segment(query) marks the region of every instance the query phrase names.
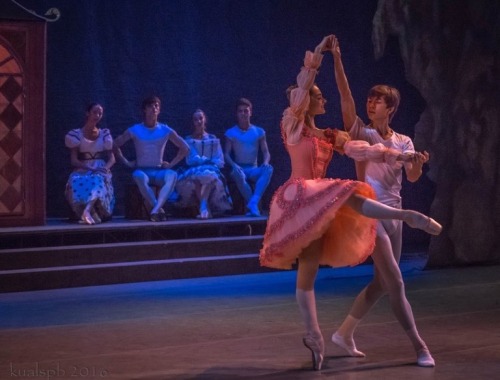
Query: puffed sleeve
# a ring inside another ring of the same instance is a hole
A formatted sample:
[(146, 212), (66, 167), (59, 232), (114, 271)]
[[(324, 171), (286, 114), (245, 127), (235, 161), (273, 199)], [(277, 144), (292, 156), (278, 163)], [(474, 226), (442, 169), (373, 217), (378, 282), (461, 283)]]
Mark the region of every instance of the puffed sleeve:
[(81, 136), (80, 129), (73, 129), (66, 134), (65, 139), (65, 146), (70, 149), (79, 147), (80, 146)]
[(351, 140), (350, 136), (348, 132), (336, 129), (334, 129), (328, 128), (324, 130), (324, 134), (326, 138), (330, 141), (335, 151), (340, 152), (338, 153), (344, 154), (344, 147), (346, 143), (347, 142)]
[(102, 129), (103, 137), (104, 149), (105, 151), (109, 151), (112, 150), (113, 146), (113, 139), (109, 129)]
[(302, 130), (304, 124), (305, 112), (308, 108), (310, 99), (309, 92), (314, 84), (315, 78), (324, 56), (320, 53), (314, 53), (307, 50), (304, 60), (304, 65), (297, 77), (297, 83), (298, 87), (293, 89), (290, 94), (290, 106), (284, 111), (281, 124), (285, 134), (287, 144), (293, 145), (299, 142)]
[(387, 163), (391, 165), (395, 164), (401, 154), (401, 153), (393, 149), (387, 148), (383, 144), (379, 143), (372, 145), (365, 141), (361, 140), (352, 140), (344, 143), (344, 151), (347, 156), (357, 161), (370, 161), (378, 163)]

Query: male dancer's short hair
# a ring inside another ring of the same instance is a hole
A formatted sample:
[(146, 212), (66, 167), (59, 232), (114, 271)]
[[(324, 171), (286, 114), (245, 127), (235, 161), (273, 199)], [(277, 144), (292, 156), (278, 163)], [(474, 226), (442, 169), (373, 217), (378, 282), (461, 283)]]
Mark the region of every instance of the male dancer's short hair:
[(250, 108), (251, 111), (253, 107), (251, 101), (249, 99), (245, 98), (241, 98), (237, 101), (236, 106), (236, 110), (237, 110), (239, 106), (245, 106)]
[(146, 107), (152, 104), (157, 103), (161, 106), (161, 102), (159, 98), (156, 96), (149, 96), (143, 100), (141, 107), (142, 110), (145, 110)]
[(390, 115), (389, 121), (391, 121), (397, 110), (401, 99), (400, 92), (394, 87), (386, 85), (374, 85), (370, 90), (368, 94), (368, 98), (383, 98), (388, 108), (394, 108)]

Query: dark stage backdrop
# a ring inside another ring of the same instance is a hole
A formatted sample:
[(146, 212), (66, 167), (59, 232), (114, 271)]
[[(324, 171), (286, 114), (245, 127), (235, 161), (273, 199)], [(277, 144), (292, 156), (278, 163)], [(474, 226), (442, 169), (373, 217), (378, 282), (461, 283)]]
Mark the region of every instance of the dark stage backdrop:
[[(63, 144), (66, 131), (82, 126), (86, 105), (93, 101), (101, 102), (106, 110), (102, 126), (109, 127), (115, 137), (141, 118), (140, 103), (145, 96), (156, 94), (163, 100), (160, 120), (175, 128), (182, 137), (190, 132), (190, 117), (196, 108), (202, 108), (208, 116), (210, 131), (221, 137), (225, 129), (234, 124), (234, 103), (240, 97), (248, 97), (254, 104), (253, 123), (266, 129), (275, 173), (266, 203), (274, 190), (289, 176), (289, 162), (282, 145), (279, 127), (281, 114), (286, 105), (285, 89), (294, 82), (301, 66), (305, 50), (314, 48), (324, 35), (334, 33), (340, 39), (344, 62), (358, 107), (358, 113), (365, 119), (365, 96), (371, 86), (382, 82), (397, 86), (402, 92), (402, 103), (392, 125), (396, 130), (414, 137), (414, 127), (424, 106), (423, 100), (405, 79), (397, 41), (390, 39), (384, 58), (374, 61), (371, 39), (372, 19), (378, 2), (372, 0), (254, 0), (250, 1), (220, 0), (23, 0), (22, 4), (40, 14), (55, 6), (62, 13), (59, 21), (48, 23), (47, 78), (47, 217), (66, 216), (68, 210), (63, 194), (66, 180), (71, 170), (69, 153)], [(319, 125), (342, 128), (338, 94), (335, 86), (331, 54), (326, 54), (317, 82), (328, 100), (327, 114), (319, 119)], [(419, 184), (405, 184), (405, 206), (427, 211), (433, 196), (433, 184), (424, 177)], [(129, 173), (118, 163), (113, 170), (117, 200), (116, 215), (123, 215), (124, 185), (130, 180)], [(354, 165), (348, 158), (337, 157), (330, 169), (329, 176), (354, 178)]]

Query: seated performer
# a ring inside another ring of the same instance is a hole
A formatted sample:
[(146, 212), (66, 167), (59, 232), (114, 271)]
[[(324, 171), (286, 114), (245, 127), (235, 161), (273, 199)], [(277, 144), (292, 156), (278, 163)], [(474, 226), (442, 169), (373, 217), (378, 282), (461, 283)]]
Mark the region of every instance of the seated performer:
[(203, 219), (211, 218), (215, 215), (220, 215), (232, 209), (232, 202), (228, 192), (225, 179), (220, 170), (224, 165), (224, 160), (219, 138), (206, 132), (206, 115), (201, 109), (197, 109), (194, 113), (192, 119), (194, 129), (192, 134), (184, 138), (190, 148), (189, 154), (186, 158), (187, 167), (179, 170), (178, 178), (176, 186), (176, 190), (181, 199), (175, 205), (184, 208), (194, 205), (200, 210), (196, 218)]
[[(168, 199), (175, 186), (177, 175), (172, 168), (184, 158), (189, 151), (189, 147), (183, 139), (172, 129), (165, 124), (157, 122), (160, 111), (161, 103), (158, 97), (153, 96), (145, 99), (142, 104), (142, 109), (144, 117), (144, 121), (129, 128), (120, 136), (115, 139), (114, 145), (115, 153), (120, 160), (127, 166), (134, 169), (132, 176), (150, 210), (150, 220), (154, 222), (163, 221), (167, 219), (163, 206)], [(129, 140), (133, 141), (136, 154), (136, 161), (130, 161), (123, 156), (120, 147)], [(176, 156), (169, 162), (163, 160), (165, 147), (168, 141), (172, 142), (178, 149)], [(152, 185), (160, 187), (158, 198), (151, 187)]]
[[(265, 131), (261, 128), (251, 124), (250, 119), (252, 115), (252, 104), (248, 99), (242, 98), (238, 101), (236, 110), (237, 124), (225, 132), (226, 141), (225, 146), (225, 156), (226, 162), (232, 167), (231, 175), (244, 199), (248, 210), (247, 216), (260, 216), (259, 203), (265, 191), (269, 184), (273, 172), (273, 168), (269, 163), (271, 158), (267, 144)], [(259, 148), (263, 156), (263, 162), (261, 166), (258, 166), (258, 160)], [(254, 190), (250, 184), (254, 184)]]
[(81, 128), (71, 130), (65, 137), (65, 145), (71, 149), (71, 163), (74, 169), (70, 176), (66, 185), (65, 195), (73, 211), (80, 219), (80, 223), (92, 225), (111, 218), (114, 206), (115, 200), (110, 169), (115, 164), (115, 158), (112, 152), (113, 140), (109, 130), (96, 127), (103, 115), (103, 107), (97, 103), (92, 103), (87, 107), (85, 125)]

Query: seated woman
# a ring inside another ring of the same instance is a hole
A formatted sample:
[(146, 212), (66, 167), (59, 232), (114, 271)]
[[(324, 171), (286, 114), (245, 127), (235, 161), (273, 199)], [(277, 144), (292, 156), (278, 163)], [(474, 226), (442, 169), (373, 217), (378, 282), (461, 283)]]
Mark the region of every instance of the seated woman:
[(193, 126), (193, 133), (185, 138), (190, 148), (190, 152), (186, 158), (187, 167), (181, 169), (178, 174), (178, 178), (176, 186), (176, 190), (180, 198), (176, 205), (177, 207), (186, 208), (194, 206), (198, 208), (199, 212), (196, 218), (203, 219), (211, 218), (215, 215), (220, 215), (232, 209), (232, 202), (226, 184), (225, 178), (220, 170), (224, 165), (224, 160), (219, 138), (206, 132), (206, 115), (201, 109), (197, 109), (194, 113), (192, 118)]
[(71, 130), (65, 137), (65, 144), (71, 151), (71, 163), (74, 169), (70, 176), (66, 185), (65, 195), (73, 211), (80, 219), (80, 223), (92, 225), (111, 218), (115, 201), (112, 177), (110, 170), (116, 161), (112, 151), (113, 141), (109, 130), (96, 127), (103, 115), (103, 107), (97, 103), (92, 103), (87, 108), (85, 125), (81, 128)]

